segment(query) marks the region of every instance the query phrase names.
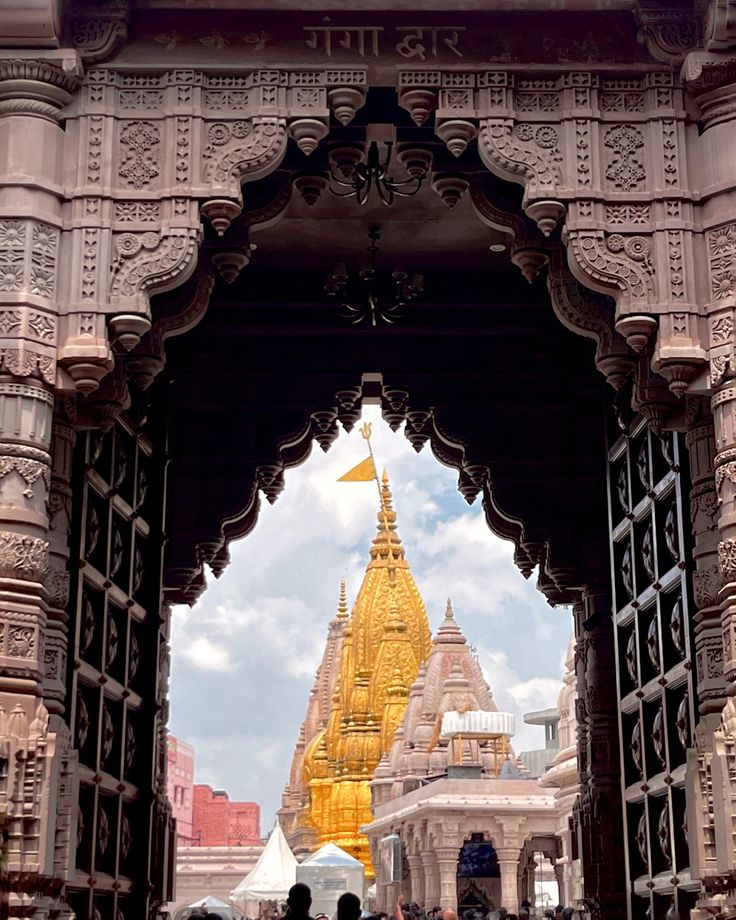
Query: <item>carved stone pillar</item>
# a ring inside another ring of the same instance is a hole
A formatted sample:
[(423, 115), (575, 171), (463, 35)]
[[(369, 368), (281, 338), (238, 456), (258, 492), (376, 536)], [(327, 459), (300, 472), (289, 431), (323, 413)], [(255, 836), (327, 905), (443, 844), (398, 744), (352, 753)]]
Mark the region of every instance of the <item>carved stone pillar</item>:
[(49, 511), (49, 569), (46, 581), (48, 594), (47, 623), (44, 654), (44, 675), (43, 692), (45, 703), (50, 713), (63, 715), (65, 707), (67, 647), (68, 643), (68, 620), (67, 607), (69, 596), (69, 574), (68, 570), (69, 548), (68, 540), (69, 536), (72, 497), (71, 480), (75, 430), (62, 405), (54, 413), (51, 452), (51, 477), (48, 503)]
[(417, 854), (407, 856), (410, 874), (411, 896), (411, 900), (421, 905), (425, 905), (425, 887), (424, 864), (422, 856)]
[(425, 851), (422, 856), (424, 867), (425, 891), (426, 901), (427, 907), (438, 906), (440, 902), (440, 893), (437, 857), (433, 851)]
[(715, 437), (711, 409), (705, 400), (689, 398), (687, 408), (688, 428), (686, 439), (689, 455), (691, 479), (690, 507), (695, 569), (693, 576), (694, 599), (697, 609), (694, 614), (695, 659), (700, 718), (695, 730), (697, 749), (688, 752), (687, 800), (688, 804), (688, 835), (691, 871), (694, 876), (704, 879), (717, 873), (712, 791), (712, 770), (713, 736), (718, 727), (725, 699), (725, 682), (723, 672), (723, 644), (719, 593), (721, 582), (718, 560), (718, 499), (714, 476)]
[(736, 387), (732, 380), (718, 389), (712, 400), (717, 454), (715, 459), (716, 479), (720, 504), (720, 510), (718, 519), (720, 540), (718, 547), (719, 566), (724, 583), (721, 593), (723, 602), (721, 620), (724, 650), (724, 674), (728, 696), (732, 698), (736, 690)]
[(564, 904), (569, 903), (569, 899), (568, 894), (565, 889), (565, 867), (563, 861), (557, 860), (554, 865), (554, 872), (558, 889), (558, 904)]
[(457, 885), (458, 847), (443, 847), (436, 850), (439, 877), (440, 903), (443, 908), (457, 911)]
[(688, 404), (688, 428), (686, 439), (689, 454), (691, 481), (690, 503), (695, 569), (693, 576), (694, 597), (697, 608), (695, 616), (695, 653), (701, 717), (719, 714), (725, 701), (725, 684), (723, 676), (723, 648), (719, 594), (721, 579), (718, 564), (718, 500), (714, 476), (715, 437), (712, 414), (705, 400), (689, 399)]
[[(52, 435), (58, 335), (59, 270), (61, 249), (64, 130), (62, 109), (70, 102), (78, 83), (76, 54), (58, 54), (50, 61), (0, 56), (0, 180), (3, 190), (0, 224), (0, 522), (0, 742), (10, 749), (9, 770), (0, 780), (0, 828), (6, 840), (6, 870), (11, 882), (10, 917), (69, 916), (56, 899), (68, 874), (72, 854), (73, 760), (68, 730), (60, 715), (64, 712), (65, 630), (63, 571), (66, 561), (67, 517), (57, 515), (61, 487), (52, 496)], [(57, 483), (68, 473), (69, 457), (61, 436), (53, 454)], [(50, 535), (50, 515), (55, 516), (55, 535)], [(54, 544), (54, 561), (51, 565), (50, 542)]]
[(613, 626), (606, 594), (589, 592), (574, 608), (577, 641), (576, 652), (576, 671), (578, 679), (578, 725), (580, 752), (581, 814), (585, 897), (600, 905), (602, 916), (613, 918), (626, 915), (625, 900), (623, 849), (620, 845), (622, 823), (619, 760), (617, 745), (618, 734)]
[(500, 869), (501, 889), (501, 906), (505, 907), (509, 913), (516, 913), (519, 907), (518, 884), (519, 858), (520, 850), (516, 847), (503, 847), (496, 850)]

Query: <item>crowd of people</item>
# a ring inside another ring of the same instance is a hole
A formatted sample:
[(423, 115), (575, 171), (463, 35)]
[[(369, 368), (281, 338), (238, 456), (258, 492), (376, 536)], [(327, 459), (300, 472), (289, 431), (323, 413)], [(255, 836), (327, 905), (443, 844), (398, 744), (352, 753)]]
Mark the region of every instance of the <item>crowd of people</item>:
[[(460, 918), (455, 910), (438, 906), (427, 909), (414, 902), (405, 903), (400, 896), (394, 913), (389, 916), (385, 911), (367, 915), (363, 911), (360, 898), (354, 893), (346, 892), (338, 899), (336, 920), (532, 920), (535, 916), (531, 903), (527, 900), (522, 901), (518, 914), (503, 907), (486, 912), (476, 909), (464, 911)], [(305, 883), (296, 883), (289, 891), (283, 920), (333, 920), (324, 914), (310, 915), (312, 900), (310, 888)], [(586, 914), (575, 908), (559, 905), (555, 908), (545, 910), (543, 917), (547, 920), (584, 920)], [(222, 916), (216, 913), (208, 913), (202, 920), (226, 920)]]

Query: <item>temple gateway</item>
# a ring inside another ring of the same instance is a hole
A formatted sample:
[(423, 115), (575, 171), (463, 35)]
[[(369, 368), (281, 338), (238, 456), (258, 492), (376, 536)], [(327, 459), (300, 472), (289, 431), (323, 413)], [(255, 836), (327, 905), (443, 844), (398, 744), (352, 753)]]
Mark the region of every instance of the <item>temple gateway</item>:
[[(170, 898), (175, 832), (165, 796), (169, 605), (193, 602), (228, 563), (228, 544), (256, 527), (260, 502), (277, 500), (286, 470), (354, 424), (366, 399), (381, 405), (385, 420), (458, 472), (458, 488), (468, 501), (481, 501), (490, 528), (514, 542), (517, 565), (555, 605), (571, 605), (574, 622), (578, 792), (570, 795), (585, 897), (600, 918), (736, 917), (736, 386), (736, 6), (733, 0), (507, 0), (310, 2), (241, 0), (15, 0), (0, 6), (0, 911), (13, 918), (153, 919)], [(441, 847), (463, 846), (459, 828)]]

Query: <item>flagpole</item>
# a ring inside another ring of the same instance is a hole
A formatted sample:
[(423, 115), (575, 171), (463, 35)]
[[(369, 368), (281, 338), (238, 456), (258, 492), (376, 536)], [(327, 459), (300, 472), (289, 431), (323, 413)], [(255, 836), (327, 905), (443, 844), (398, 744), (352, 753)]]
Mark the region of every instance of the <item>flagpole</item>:
[(373, 465), (374, 477), (377, 486), (379, 497), (379, 502), (381, 510), (385, 512), (384, 501), (373, 450), (371, 442), (372, 426), (370, 422), (365, 422), (360, 429), (360, 433), (366, 442), (371, 460)]
[(370, 422), (365, 422), (359, 431), (367, 444), (369, 455), (373, 464), (374, 476), (377, 486), (379, 497), (380, 508), (382, 513), (384, 529), (386, 534), (387, 548), (388, 555), (391, 562), (393, 561), (393, 550), (391, 542), (391, 537), (388, 522), (388, 516), (386, 510), (382, 488), (379, 480), (378, 471), (371, 442), (372, 426)]

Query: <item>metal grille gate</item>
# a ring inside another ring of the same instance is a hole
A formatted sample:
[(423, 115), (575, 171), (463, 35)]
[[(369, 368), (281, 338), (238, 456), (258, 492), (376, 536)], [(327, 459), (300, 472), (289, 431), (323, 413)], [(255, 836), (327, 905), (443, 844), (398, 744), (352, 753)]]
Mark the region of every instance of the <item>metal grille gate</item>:
[(165, 471), (161, 447), (147, 438), (144, 425), (123, 416), (107, 434), (89, 433), (78, 437), (74, 479), (75, 521), (81, 522), (77, 533), (72, 534), (72, 560), (79, 560), (77, 572), (72, 571), (69, 696), (71, 733), (79, 753), (79, 819), (77, 839), (76, 873), (69, 887), (69, 901), (80, 920), (139, 920), (155, 914), (157, 903), (169, 898), (172, 827), (165, 796), (161, 748), (166, 712), (165, 701), (168, 655), (165, 618), (160, 617)]
[(662, 920), (689, 916), (699, 885), (690, 881), (685, 802), (686, 755), (697, 706), (693, 671), (692, 604), (690, 597), (691, 563), (687, 509), (687, 453), (682, 435), (665, 434), (660, 438), (638, 417), (609, 450), (609, 517), (616, 646), (616, 661), (626, 857), (629, 891), (629, 916), (635, 920)]

